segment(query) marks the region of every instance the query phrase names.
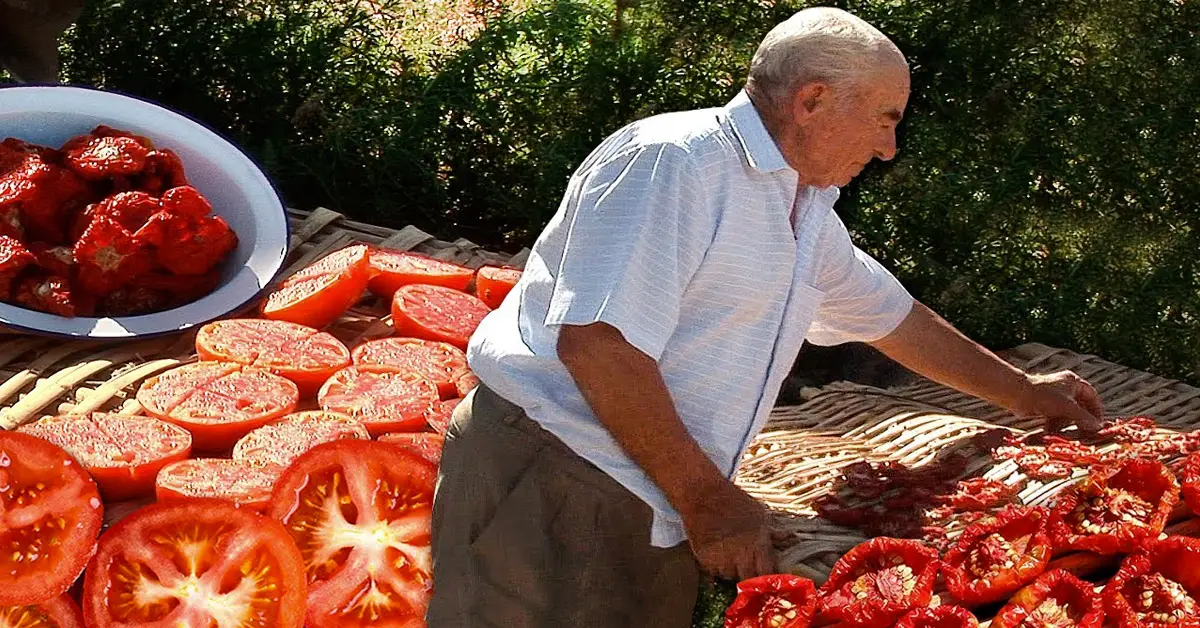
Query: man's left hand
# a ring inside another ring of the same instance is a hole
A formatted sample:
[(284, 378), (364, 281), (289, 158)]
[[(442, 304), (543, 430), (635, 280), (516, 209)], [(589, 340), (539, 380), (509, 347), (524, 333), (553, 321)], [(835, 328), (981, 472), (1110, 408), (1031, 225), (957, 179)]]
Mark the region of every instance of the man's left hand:
[(1092, 433), (1099, 430), (1102, 425), (1104, 416), (1103, 404), (1096, 390), (1084, 379), (1072, 371), (1066, 370), (1053, 373), (1028, 375), (1029, 384), (1018, 412), (1025, 416), (1040, 416), (1045, 418), (1047, 429), (1058, 430), (1067, 424), (1076, 424), (1081, 432)]

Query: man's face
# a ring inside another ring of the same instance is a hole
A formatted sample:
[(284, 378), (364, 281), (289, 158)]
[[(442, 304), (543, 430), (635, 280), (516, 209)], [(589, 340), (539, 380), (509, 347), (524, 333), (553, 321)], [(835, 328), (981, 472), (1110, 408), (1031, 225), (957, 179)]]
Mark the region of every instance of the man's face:
[(833, 87), (803, 87), (793, 104), (794, 130), (789, 159), (800, 174), (800, 183), (817, 187), (847, 185), (872, 159), (891, 160), (897, 152), (895, 131), (906, 107), (910, 86), (907, 68), (897, 67), (881, 71), (857, 85), (841, 87), (846, 97), (838, 98)]

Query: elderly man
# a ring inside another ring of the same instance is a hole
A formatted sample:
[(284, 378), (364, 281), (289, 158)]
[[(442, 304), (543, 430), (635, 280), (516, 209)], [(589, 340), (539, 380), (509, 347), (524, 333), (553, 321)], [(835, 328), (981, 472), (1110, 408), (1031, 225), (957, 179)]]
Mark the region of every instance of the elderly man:
[(804, 9), (768, 33), (752, 61), (745, 89), (724, 107), (656, 116), (619, 129), (588, 156), (571, 179), (561, 206), (536, 243), (522, 279), (503, 305), (483, 321), (469, 347), (469, 360), (482, 383), (457, 410), (445, 446), (433, 513), (434, 593), (427, 619), (431, 627), (687, 627), (701, 571), (737, 580), (775, 570), (765, 509), (731, 482), (743, 451), (764, 424), (803, 341), (826, 345), (863, 340), (918, 373), (1023, 414), (1095, 428), (1103, 411), (1093, 388), (1069, 371), (1041, 377), (1015, 369), (963, 335), (912, 297), (888, 271), (854, 245), (833, 207), (840, 190), (872, 160), (894, 158), (895, 132), (909, 96), (909, 71), (900, 50), (874, 27), (839, 9)]

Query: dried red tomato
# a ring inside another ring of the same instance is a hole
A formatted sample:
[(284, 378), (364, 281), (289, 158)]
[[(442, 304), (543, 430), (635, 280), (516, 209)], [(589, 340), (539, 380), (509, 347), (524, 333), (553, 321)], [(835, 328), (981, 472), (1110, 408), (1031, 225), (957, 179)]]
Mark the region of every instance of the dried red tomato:
[(1179, 483), (1167, 467), (1158, 461), (1138, 458), (1129, 460), (1117, 466), (1095, 471), (1081, 482), (1063, 493), (1054, 507), (1051, 529), (1056, 549), (1086, 550), (1101, 554), (1129, 553), (1139, 543), (1156, 537), (1162, 532), (1173, 509), (1178, 504), (1180, 493)]
[(771, 574), (744, 580), (737, 585), (737, 596), (726, 610), (724, 628), (808, 628), (816, 608), (816, 593), (812, 580), (789, 574)]
[(127, 177), (140, 174), (144, 170), (150, 150), (140, 142), (132, 137), (111, 135), (100, 137), (93, 135), (88, 139), (76, 138), (64, 146), (65, 162), (73, 171), (89, 181), (96, 181), (116, 177)]
[(131, 284), (116, 289), (102, 298), (97, 306), (102, 314), (113, 317), (126, 316), (134, 316), (169, 309), (175, 302), (169, 292)]
[(957, 606), (946, 605), (946, 606), (919, 608), (911, 611), (905, 615), (896, 623), (895, 628), (975, 628), (979, 625), (976, 617), (967, 609)]
[(145, 192), (136, 191), (116, 194), (107, 198), (93, 210), (93, 215), (101, 215), (110, 217), (132, 234), (142, 228), (152, 216), (160, 210), (160, 203), (158, 199)]
[(146, 167), (139, 180), (137, 187), (142, 191), (158, 195), (169, 189), (189, 185), (182, 162), (176, 153), (168, 149), (158, 149), (148, 155)]
[(50, 275), (67, 278), (73, 275), (75, 264), (73, 246), (53, 246), (40, 242), (34, 242), (29, 244), (29, 250), (36, 256), (37, 264)]
[(19, 304), (29, 309), (66, 317), (74, 317), (81, 314), (72, 296), (68, 280), (58, 276), (32, 276), (24, 279), (16, 289), (14, 299)]
[(1053, 549), (1048, 531), (1049, 510), (1033, 507), (1010, 507), (999, 513), (997, 517), (969, 526), (943, 558), (942, 572), (947, 588), (956, 599), (967, 605), (979, 605), (1002, 601), (1033, 580), (1047, 569)]
[(108, 217), (97, 215), (73, 249), (77, 267), (76, 278), (80, 289), (94, 295), (101, 296), (111, 293), (152, 268), (153, 258), (149, 249), (125, 229)]
[(40, 158), (48, 163), (52, 163), (56, 164), (61, 163), (62, 157), (62, 153), (54, 148), (32, 144), (19, 139), (10, 137), (0, 142), (0, 146), (19, 152), (36, 155)]
[(90, 191), (85, 184), (69, 171), (47, 162), (37, 153), (11, 150), (0, 146), (0, 208), (4, 208), (8, 223), (13, 223), (13, 207), (19, 211), (20, 231), (29, 238), (57, 243), (62, 241), (64, 218), (73, 207), (85, 203)]
[(880, 628), (889, 627), (910, 609), (927, 605), (931, 599), (939, 564), (937, 552), (916, 541), (886, 537), (878, 537), (858, 545), (836, 562), (827, 581), (820, 587), (819, 614), (823, 619), (843, 622), (848, 626), (860, 628)]
[(36, 257), (18, 239), (0, 235), (0, 299), (8, 299), (12, 292), (12, 285), (18, 276), (27, 266), (36, 263)]
[(1172, 536), (1152, 543), (1126, 558), (1117, 573), (1104, 588), (1103, 597), (1110, 620), (1120, 628), (1149, 628), (1153, 627), (1192, 628), (1200, 627), (1200, 539)]
[(1179, 477), (1182, 487), (1182, 495), (1189, 509), (1193, 514), (1200, 515), (1200, 454), (1192, 454), (1185, 459), (1179, 469)]
[(150, 150), (156, 149), (153, 143), (147, 136), (138, 135), (126, 130), (118, 129), (104, 125), (99, 125), (91, 131), (91, 135), (97, 137), (123, 137), (133, 139), (146, 148)]
[(207, 216), (211, 213), (212, 207), (199, 191), (189, 186), (182, 186), (169, 189), (163, 195), (161, 201), (163, 210), (171, 214), (196, 218)]
[(136, 235), (144, 241), (154, 243), (156, 262), (171, 272), (180, 275), (202, 275), (212, 270), (225, 259), (228, 254), (236, 248), (238, 240), (236, 234), (220, 216), (191, 217), (177, 214), (170, 214), (163, 210), (153, 216), (144, 228)]
[(1101, 628), (1104, 618), (1103, 608), (1100, 598), (1094, 591), (1092, 585), (1080, 580), (1068, 572), (1056, 569), (1046, 572), (1011, 598), (1010, 602), (1000, 610), (991, 623), (991, 628)]
[(981, 478), (973, 478), (958, 482), (955, 494), (941, 498), (942, 503), (947, 504), (960, 511), (987, 511), (1011, 502), (1016, 498), (1024, 483), (1019, 483), (1010, 485), (1000, 481)]
[(131, 282), (130, 286), (144, 288), (169, 295), (173, 307), (194, 301), (212, 292), (220, 285), (221, 273), (215, 270), (202, 275), (190, 276), (174, 275), (159, 271), (153, 271), (143, 275)]
[(19, 206), (15, 204), (0, 204), (0, 236), (6, 236), (23, 242), (25, 240), (24, 229)]

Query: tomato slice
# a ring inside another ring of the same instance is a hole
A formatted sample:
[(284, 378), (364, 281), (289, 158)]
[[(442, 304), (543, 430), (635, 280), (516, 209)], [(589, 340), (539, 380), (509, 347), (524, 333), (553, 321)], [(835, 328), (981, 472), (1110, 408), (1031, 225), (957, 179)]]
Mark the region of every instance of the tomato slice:
[(1114, 467), (1096, 471), (1060, 496), (1054, 507), (1051, 528), (1057, 550), (1075, 549), (1104, 554), (1128, 553), (1144, 540), (1156, 538), (1163, 530), (1180, 497), (1179, 483), (1166, 466), (1155, 460), (1135, 458)]
[(930, 602), (939, 567), (937, 551), (913, 540), (884, 537), (877, 537), (858, 545), (836, 562), (827, 581), (820, 588), (819, 613), (823, 620), (834, 620), (862, 628), (883, 628), (892, 626), (900, 617), (913, 608), (925, 606)]
[(349, 367), (340, 371), (329, 379), (318, 394), (318, 400), (323, 410), (347, 415), (361, 422), (372, 435), (393, 431), (420, 431), (426, 428), (425, 411), (439, 399), (437, 388), (430, 380), (413, 373), (395, 373), (363, 372), (354, 367)]
[(369, 432), (360, 422), (346, 415), (322, 411), (305, 411), (288, 415), (277, 421), (252, 431), (238, 441), (233, 448), (232, 459), (273, 463), (286, 467), (297, 457), (319, 444), (347, 438), (356, 439), (369, 439)]
[(1117, 573), (1104, 588), (1103, 595), (1109, 620), (1122, 628), (1148, 628), (1152, 626), (1175, 626), (1181, 628), (1193, 628), (1200, 625), (1200, 540), (1186, 537), (1170, 536), (1149, 544), (1125, 559)]
[(197, 497), (207, 497), (228, 501), (253, 510), (262, 511), (266, 509), (273, 486), (285, 467), (275, 464), (218, 458), (181, 460), (164, 467), (156, 478), (156, 498), (161, 502)]
[(1195, 453), (1188, 456), (1179, 468), (1179, 478), (1182, 488), (1182, 496), (1192, 514), (1200, 516), (1200, 453)]
[(1082, 581), (1064, 570), (1057, 569), (1046, 572), (1015, 595), (998, 613), (991, 623), (991, 628), (1101, 628), (1104, 618), (1103, 608), (1099, 598), (1090, 584)]
[(291, 380), (296, 384), (302, 396), (313, 395), (333, 373), (351, 364), (350, 351), (332, 335), (313, 328), (285, 321), (254, 319), (233, 319), (211, 323), (201, 328), (196, 337), (196, 350), (201, 360), (227, 361), (261, 368)]
[(761, 627), (784, 628), (807, 628), (815, 614), (817, 598), (813, 582), (808, 579), (788, 574), (770, 574), (744, 580), (737, 584), (737, 596), (726, 611), (725, 628), (757, 628)]
[(288, 321), (319, 329), (326, 327), (356, 303), (366, 289), (369, 275), (369, 248), (364, 245), (353, 245), (332, 253), (303, 269), (287, 279), (266, 298), (261, 313), (265, 318)]
[(915, 609), (902, 617), (894, 628), (975, 628), (979, 626), (977, 618), (968, 610), (958, 606), (945, 605), (936, 607)]
[(398, 289), (405, 285), (418, 284), (437, 285), (460, 291), (466, 290), (474, 274), (472, 270), (466, 267), (415, 253), (382, 249), (373, 249), (370, 253), (370, 279), (367, 288), (374, 294), (383, 298), (390, 299)]
[(176, 368), (146, 380), (138, 390), (137, 399), (149, 414), (187, 429), (192, 435), (194, 448), (203, 452), (227, 449), (248, 432), (293, 411), (298, 403), (299, 395), (297, 386), (289, 380), (264, 370), (234, 364), (199, 362)]
[(435, 403), (426, 410), (425, 417), (427, 424), (436, 432), (440, 434), (445, 434), (448, 430), (455, 409), (462, 400), (461, 398), (457, 398)]
[(516, 285), (523, 273), (518, 269), (490, 266), (483, 266), (478, 271), (475, 278), (475, 291), (477, 296), (492, 309), (498, 308), (508, 294)]
[(46, 440), (62, 448), (81, 464), (96, 482), (104, 500), (121, 501), (152, 495), (156, 475), (166, 464), (189, 457), (192, 445), (191, 435), (185, 429), (152, 417), (118, 415), (98, 412), (87, 415), (66, 415), (44, 418), (17, 429)]
[(416, 284), (402, 287), (396, 291), (392, 303), (393, 325), (398, 335), (445, 342), (465, 350), (472, 335), (482, 320), (492, 310), (475, 296), (440, 286)]
[(343, 440), (319, 445), (297, 459), (282, 476), (272, 496), (270, 514), (282, 522), (302, 552), (308, 584), (308, 613), (306, 625), (310, 628), (346, 628), (366, 625), (385, 626), (422, 626), (432, 586), (432, 560), (430, 548), (432, 501), (436, 472), (435, 466), (402, 449), (376, 441)]
[(64, 593), (78, 576), (95, 550), (96, 537), (102, 524), (103, 508), (96, 484), (70, 455), (58, 446), (31, 435), (15, 432), (0, 432), (0, 545), (6, 550), (0, 553), (0, 606), (15, 606), (36, 604)]
[(440, 465), (441, 456), (444, 443), (444, 438), (443, 434), (427, 432), (394, 432), (380, 435), (377, 440), (398, 446), (417, 455), (435, 465)]
[(464, 397), (474, 388), (479, 385), (480, 381), (476, 375), (472, 372), (469, 371), (459, 376), (459, 377), (456, 381), (456, 390), (459, 398)]
[(98, 550), (88, 567), (84, 580), (83, 611), (89, 628), (190, 627), (300, 628), (303, 624), (305, 604), (304, 562), (286, 530), (276, 521), (219, 499), (191, 499), (181, 502), (150, 504), (117, 523), (100, 538)]
[(412, 372), (423, 376), (436, 384), (443, 400), (458, 397), (456, 380), (469, 370), (465, 353), (461, 349), (447, 343), (413, 338), (392, 337), (367, 342), (355, 348), (352, 353), (354, 365), (361, 371), (382, 372)]
[(1044, 572), (1048, 565), (1053, 550), (1047, 529), (1049, 512), (1042, 508), (1012, 507), (1003, 511), (995, 518), (979, 522), (968, 527), (945, 555), (942, 566), (942, 574), (948, 590), (961, 602), (968, 605), (978, 605), (1002, 601)]
[(46, 601), (30, 605), (10, 606), (0, 607), (0, 626), (15, 628), (83, 628), (83, 621), (79, 608), (69, 595), (65, 593)]

